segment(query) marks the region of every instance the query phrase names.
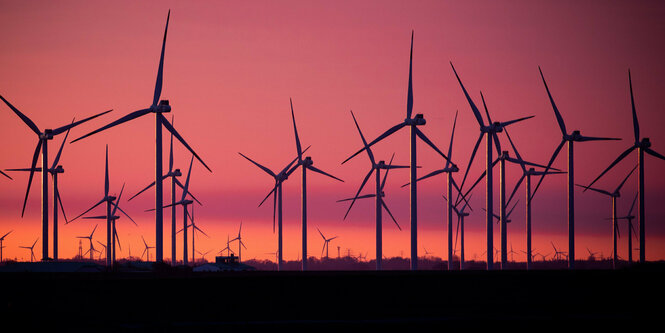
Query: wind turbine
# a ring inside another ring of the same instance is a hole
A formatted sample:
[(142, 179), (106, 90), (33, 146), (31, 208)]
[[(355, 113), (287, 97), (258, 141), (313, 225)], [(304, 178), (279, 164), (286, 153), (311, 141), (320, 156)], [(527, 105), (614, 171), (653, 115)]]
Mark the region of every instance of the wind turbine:
[(205, 255), (209, 254), (212, 250), (206, 251), (208, 252), (203, 253), (197, 250), (195, 251), (200, 254), (202, 258), (203, 261), (206, 261), (205, 256)]
[(147, 254), (146, 261), (148, 262), (150, 261), (149, 254), (149, 249), (153, 248), (154, 249), (156, 247), (152, 246), (148, 246), (148, 245), (143, 236), (141, 236), (145, 247), (143, 252), (141, 256), (141, 260), (142, 259), (144, 254)]
[(34, 262), (32, 261), (36, 259), (36, 257), (34, 255), (34, 247), (36, 244), (39, 238), (29, 247), (25, 246), (19, 246), (19, 248), (29, 249), (31, 253), (31, 257), (30, 262)]
[[(22, 113), (8, 101), (0, 94), (0, 98), (38, 137), (37, 145), (33, 155), (25, 198), (24, 200), (21, 217), (23, 217), (33, 177), (36, 167), (41, 148), (41, 166), (42, 170), (48, 170), (48, 140), (52, 140), (55, 136), (66, 132), (70, 129), (95, 118), (112, 111), (113, 110), (109, 110), (70, 124), (54, 129), (44, 129), (42, 132), (37, 125), (28, 117)], [(42, 221), (42, 260), (48, 258), (48, 172), (42, 172), (42, 184), (41, 199), (42, 205), (41, 209)]]
[[(560, 260), (562, 260), (562, 256), (566, 256), (566, 253), (562, 251), (559, 251), (551, 241), (552, 248), (553, 246), (555, 253), (554, 251), (553, 261)], [(545, 257), (543, 255), (543, 261)]]
[[(574, 241), (575, 237), (574, 231), (575, 227), (574, 198), (574, 142), (600, 141), (615, 140), (621, 140), (614, 138), (607, 138), (582, 136), (579, 130), (572, 131), (572, 134), (568, 134), (564, 121), (556, 105), (550, 92), (541, 69), (539, 66), (539, 71), (553, 109), (562, 134), (562, 140), (552, 155), (545, 172), (547, 172), (563, 147), (567, 142), (568, 154), (568, 182), (567, 186), (568, 194), (568, 220), (569, 242), (569, 257), (568, 268), (573, 270), (575, 257), (575, 245)], [(542, 174), (534, 191), (534, 196), (542, 181), (545, 175)]]
[(324, 241), (324, 245), (323, 245), (321, 257), (323, 254), (324, 250), (326, 253), (326, 259), (330, 258), (328, 256), (329, 242), (332, 240), (337, 238), (339, 236), (335, 236), (331, 238), (326, 238), (323, 234), (319, 229), (317, 226), (317, 229)]
[(92, 239), (95, 231), (96, 231), (97, 225), (94, 226), (93, 230), (89, 236), (78, 236), (75, 238), (84, 239), (88, 239), (89, 241), (90, 246), (89, 250), (84, 253), (83, 255), (87, 254), (89, 251), (90, 255), (90, 259), (91, 261), (94, 260), (93, 254), (95, 249), (94, 248)]
[[(274, 178), (275, 184), (273, 188), (258, 206), (260, 207), (270, 195), (273, 195), (273, 233), (275, 230), (275, 216), (277, 211), (278, 241), (278, 248), (277, 261), (278, 271), (280, 271), (282, 267), (282, 184), (295, 169), (292, 169), (293, 164), (297, 162), (301, 155), (300, 154), (294, 159), (283, 169), (277, 174), (271, 170), (256, 162), (239, 152), (241, 156), (249, 161)], [(302, 153), (306, 152), (309, 148), (308, 146)]]
[(616, 269), (616, 265), (618, 260), (617, 253), (617, 234), (618, 230), (617, 219), (617, 198), (620, 197), (620, 191), (625, 183), (635, 170), (637, 167), (636, 165), (613, 192), (608, 191), (587, 186), (576, 184), (577, 186), (603, 194), (608, 196), (611, 198), (612, 214), (611, 214), (613, 234), (613, 268)]
[(0, 264), (3, 260), (2, 249), (3, 248), (5, 247), (2, 245), (4, 241), (6, 236), (7, 236), (14, 231), (12, 230), (11, 230), (5, 234), (1, 237), (0, 238)]
[(301, 170), (302, 170), (301, 206), (302, 220), (302, 250), (303, 254), (302, 265), (302, 270), (307, 271), (307, 194), (306, 178), (307, 169), (342, 182), (344, 181), (313, 166), (313, 161), (308, 155), (303, 161), (302, 156), (302, 151), (297, 129), (293, 108), (292, 100), (290, 98), (291, 111), (295, 137), (296, 146), (298, 157), (298, 161), (288, 173), (289, 175), (299, 167), (297, 166), (302, 166)]
[[(465, 254), (464, 237), (464, 221), (465, 217), (469, 216), (470, 214), (464, 210), (468, 207), (471, 209), (471, 207), (467, 201), (465, 201), (461, 209), (458, 209), (457, 206), (460, 202), (456, 205), (452, 206), (453, 210), (456, 214), (458, 218), (457, 227), (453, 252), (456, 252), (457, 240), (459, 236), (460, 239), (460, 270), (464, 269)], [(470, 200), (471, 195), (468, 199)]]
[[(351, 201), (351, 203), (345, 214), (344, 219), (347, 217), (356, 200), (364, 198), (376, 197), (375, 204), (376, 238), (376, 270), (382, 270), (382, 207), (386, 210), (400, 231), (401, 228), (388, 208), (383, 199), (385, 195), (383, 189), (385, 185), (389, 169), (409, 168), (406, 166), (393, 166), (392, 163), (394, 157), (394, 153), (388, 165), (383, 161), (376, 162), (372, 150), (368, 145), (352, 111), (351, 112), (352, 117), (357, 128), (371, 164), (371, 168), (361, 184), (354, 198), (338, 200), (338, 202)], [(375, 172), (375, 194), (360, 195), (361, 191), (373, 172)], [(383, 181), (381, 181), (380, 170), (386, 170)]]
[[(62, 166), (58, 164), (65, 143), (71, 128), (67, 129), (66, 134), (50, 169), (47, 169), (53, 179), (53, 208), (53, 260), (59, 260), (58, 251), (58, 211), (57, 207), (59, 206), (65, 219), (66, 224), (68, 222), (66, 216), (58, 188), (58, 173), (64, 173), (64, 170)], [(5, 171), (18, 171), (41, 172), (43, 168), (39, 167), (33, 168), (7, 169)], [(74, 123), (73, 119), (72, 123)]]
[[(187, 199), (189, 183), (193, 162), (194, 156), (192, 156), (185, 184), (183, 188), (181, 199), (180, 201), (165, 206), (161, 208), (171, 207), (177, 205), (183, 205), (183, 230), (182, 228), (183, 235), (183, 265), (188, 265), (187, 232), (187, 226), (188, 228), (187, 219), (189, 215), (187, 207), (195, 201)], [(155, 209), (150, 209), (146, 211), (153, 211)]]
[[(618, 220), (623, 219), (627, 220), (628, 236), (628, 257), (629, 263), (632, 263), (632, 254), (633, 250), (632, 245), (632, 237), (634, 233), (637, 238), (637, 234), (635, 231), (634, 226), (632, 222), (635, 217), (632, 213), (639, 194), (636, 195), (631, 205), (628, 215), (621, 217), (615, 218)], [(618, 225), (617, 228), (618, 231)]]
[(227, 240), (226, 247), (221, 250), (218, 254), (223, 254), (223, 251), (227, 250), (227, 256), (231, 256), (230, 255), (232, 251), (230, 247), (230, 238), (227, 234)]
[[(176, 185), (182, 189), (184, 188), (184, 185), (176, 178), (182, 176), (180, 169), (173, 170), (174, 159), (173, 148), (173, 132), (170, 136), (169, 161), (169, 165), (168, 172), (162, 176), (162, 179), (171, 178), (171, 218), (172, 222), (171, 227), (171, 248), (172, 266), (176, 266), (176, 207), (175, 203), (176, 197)], [(153, 182), (127, 200), (130, 201), (156, 184), (154, 180)], [(188, 193), (200, 206), (201, 204), (190, 191)], [(171, 123), (174, 124), (173, 117)]]
[[(512, 124), (535, 117), (530, 116), (504, 122), (493, 122), (486, 107), (485, 110), (488, 120), (488, 124), (486, 126), (479, 110), (468, 93), (451, 61), (451, 66), (476, 119), (480, 127), (480, 134), (477, 140), (460, 188), (463, 189), (465, 181), (478, 148), (483, 138), (486, 137), (486, 169), (484, 173), (486, 178), (486, 221), (487, 249), (493, 249), (493, 226), (492, 222), (494, 209), (493, 202), (493, 176), (492, 169), (498, 160), (493, 162), (492, 154), (493, 146), (493, 140), (498, 155), (502, 155), (500, 143), (497, 133), (502, 132), (504, 128)], [(486, 251), (487, 257), (487, 269), (492, 270), (494, 261), (492, 251)], [(500, 207), (503, 212), (505, 207)]]
[(192, 214), (190, 215), (188, 214), (190, 218), (191, 222), (191, 223), (184, 228), (180, 229), (177, 233), (181, 232), (187, 228), (191, 227), (192, 229), (192, 262), (193, 266), (196, 263), (195, 258), (195, 253), (198, 252), (195, 248), (195, 235), (197, 231), (209, 238), (209, 236), (195, 224), (194, 215), (194, 210), (192, 205)]
[(633, 93), (631, 74), (628, 70), (631, 101), (634, 135), (635, 143), (618, 156), (589, 186), (591, 186), (618, 163), (636, 149), (638, 150), (638, 191), (639, 197), (638, 210), (638, 214), (640, 241), (640, 263), (645, 263), (645, 258), (645, 204), (644, 195), (645, 191), (644, 180), (644, 152), (660, 159), (665, 160), (665, 156), (651, 149), (651, 143), (648, 137), (640, 138), (639, 122), (637, 117)]
[[(168, 130), (211, 172), (211, 170), (188, 144), (162, 114), (172, 111), (168, 100), (160, 100), (163, 80), (163, 68), (165, 47), (170, 15), (169, 9), (162, 46), (154, 94), (151, 106), (128, 114), (113, 122), (76, 139), (72, 143), (115, 126), (132, 120), (151, 113), (155, 113), (155, 190), (156, 194), (155, 207), (163, 207), (163, 189), (162, 166), (162, 126)], [(155, 221), (156, 225), (156, 262), (163, 262), (163, 209), (156, 209)]]
[[(105, 255), (107, 248), (106, 250), (106, 245), (99, 241), (97, 241), (99, 245), (100, 244), (103, 248), (103, 252)], [(101, 260), (102, 255), (102, 251), (98, 251), (99, 255), (98, 261), (99, 260)]]
[(242, 241), (241, 233), (242, 225), (242, 220), (239, 227), (238, 236), (229, 242), (238, 241), (238, 250), (239, 248), (238, 262), (242, 262), (241, 257), (241, 251), (243, 246), (246, 250), (247, 249), (245, 245)]
[(587, 250), (589, 254), (589, 258), (590, 262), (591, 260), (595, 260), (595, 254), (596, 256), (597, 252), (592, 252), (587, 246)]
[(114, 263), (116, 262), (116, 240), (119, 248), (121, 249), (119, 237), (116, 228), (116, 220), (120, 218), (116, 213), (118, 209), (136, 226), (138, 226), (134, 220), (123, 210), (119, 206), (120, 199), (124, 190), (125, 184), (123, 184), (119, 195), (116, 200), (112, 201), (113, 209), (110, 216), (101, 215), (103, 216), (82, 217), (85, 219), (106, 219), (111, 221), (112, 239), (110, 246), (110, 252), (108, 252), (111, 258), (111, 262)]
[[(93, 206), (76, 217), (68, 222), (68, 224), (73, 222), (101, 204), (106, 202), (106, 214), (105, 216), (107, 224), (107, 240), (106, 244), (108, 249), (112, 249), (113, 229), (113, 220), (112, 209), (113, 203), (117, 197), (109, 195), (109, 180), (108, 157), (108, 145), (106, 145), (105, 170), (104, 191), (104, 195), (100, 201)], [(113, 263), (112, 258), (109, 254), (110, 251), (107, 250), (106, 255), (106, 261), (107, 267), (111, 267)], [(102, 219), (105, 217), (91, 217), (97, 219)], [(124, 214), (129, 218), (129, 215)], [(125, 212), (121, 210), (121, 212)]]
[(416, 160), (417, 155), (416, 144), (416, 137), (421, 139), (443, 157), (448, 160), (448, 157), (443, 154), (426, 136), (417, 126), (422, 126), (426, 124), (426, 121), (422, 114), (416, 114), (413, 118), (412, 116), (414, 97), (413, 99), (412, 76), (413, 42), (413, 32), (412, 30), (411, 41), (411, 47), (409, 65), (409, 76), (407, 98), (406, 118), (400, 123), (392, 127), (371, 142), (342, 162), (343, 164), (373, 145), (403, 128), (408, 126), (410, 129), (410, 212), (411, 234), (411, 257), (410, 266), (411, 270), (417, 270), (418, 259), (417, 232), (417, 169)]
[[(526, 165), (529, 163), (524, 162), (509, 134), (508, 130), (505, 128), (505, 133), (515, 154), (522, 171), (522, 175), (516, 184), (506, 204), (507, 205), (510, 203), (522, 182), (526, 179), (525, 185), (526, 193), (525, 197), (526, 199), (526, 237), (527, 249), (526, 253), (527, 257), (527, 264), (526, 266), (527, 270), (531, 269), (532, 260), (535, 256), (532, 255), (532, 248), (531, 205), (534, 193), (531, 192), (531, 176), (542, 176), (550, 174), (563, 174), (566, 172), (556, 171), (537, 171), (532, 167), (527, 170)], [(558, 170), (554, 168), (549, 168), (553, 170)]]

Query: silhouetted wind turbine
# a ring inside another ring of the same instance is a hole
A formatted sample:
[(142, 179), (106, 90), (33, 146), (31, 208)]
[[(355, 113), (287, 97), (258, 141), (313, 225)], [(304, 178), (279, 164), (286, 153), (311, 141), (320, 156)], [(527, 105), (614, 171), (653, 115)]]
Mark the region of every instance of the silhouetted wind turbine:
[[(151, 113), (155, 113), (155, 119), (156, 123), (155, 128), (155, 181), (156, 185), (155, 188), (156, 196), (155, 207), (163, 207), (163, 189), (162, 166), (162, 126), (168, 130), (211, 172), (211, 170), (198, 155), (185, 141), (164, 116), (163, 113), (170, 112), (171, 108), (168, 100), (160, 100), (162, 88), (164, 55), (170, 13), (169, 9), (162, 46), (154, 94), (151, 106), (128, 114), (111, 123), (74, 140), (72, 143), (115, 126), (129, 121)], [(156, 262), (163, 261), (163, 209), (156, 209), (155, 221), (156, 225)]]
[(136, 226), (138, 226), (134, 220), (123, 210), (119, 206), (120, 199), (124, 190), (125, 184), (123, 184), (119, 195), (116, 200), (112, 203), (113, 209), (111, 213), (110, 217), (103, 215), (101, 216), (83, 217), (85, 219), (106, 219), (111, 221), (112, 239), (110, 246), (110, 250), (108, 253), (111, 259), (112, 264), (116, 262), (116, 240), (120, 249), (121, 249), (119, 237), (116, 228), (116, 220), (120, 218), (116, 213), (118, 209)]
[(93, 250), (94, 252), (93, 240), (92, 240), (95, 230), (96, 232), (97, 224), (93, 229), (93, 230), (89, 236), (78, 236), (75, 238), (83, 239), (87, 239), (89, 240), (89, 244), (90, 246), (88, 251), (86, 251), (83, 255), (87, 254), (89, 251), (90, 255), (90, 259), (91, 261), (94, 260), (93, 254), (94, 254)]
[[(507, 129), (505, 129), (505, 133), (515, 154), (522, 171), (522, 175), (516, 184), (511, 194), (506, 203), (507, 206), (511, 201), (522, 182), (526, 179), (525, 187), (526, 191), (525, 200), (526, 198), (526, 237), (527, 249), (526, 253), (527, 257), (527, 264), (526, 266), (527, 270), (531, 269), (533, 255), (532, 254), (532, 242), (531, 213), (531, 204), (533, 197), (531, 190), (531, 176), (542, 176), (550, 174), (563, 174), (566, 172), (556, 171), (537, 171), (533, 168), (526, 169), (527, 163), (523, 161), (516, 147), (509, 134)], [(555, 170), (557, 169), (551, 168), (549, 168)]]
[[(493, 146), (493, 140), (498, 156), (502, 154), (500, 143), (497, 133), (502, 132), (504, 128), (512, 124), (535, 117), (530, 116), (504, 122), (493, 122), (485, 106), (485, 109), (489, 124), (485, 125), (482, 115), (470, 96), (451, 62), (451, 66), (476, 119), (480, 127), (480, 134), (475, 145), (464, 177), (460, 189), (464, 188), (465, 181), (473, 161), (478, 148), (483, 138), (486, 137), (486, 151), (487, 155), (486, 162), (486, 169), (484, 173), (486, 178), (486, 219), (487, 249), (493, 249), (493, 226), (492, 221), (494, 212), (493, 199), (493, 177), (492, 168), (498, 161), (493, 161), (492, 154)], [(494, 260), (492, 251), (486, 251), (487, 257), (487, 270), (493, 269), (493, 264)], [(501, 207), (502, 212), (505, 208)]]
[(227, 256), (230, 256), (231, 252), (233, 252), (230, 247), (230, 238), (227, 234), (227, 240), (226, 247), (221, 250), (218, 254), (223, 254), (223, 251), (227, 250)]
[(3, 260), (3, 257), (2, 250), (3, 252), (2, 248), (4, 248), (3, 243), (5, 239), (5, 237), (9, 235), (9, 234), (13, 232), (13, 230), (11, 230), (5, 234), (1, 237), (0, 238), (0, 264)]
[(206, 251), (208, 252), (203, 253), (197, 250), (195, 251), (200, 254), (202, 258), (202, 261), (206, 261), (205, 256), (205, 255), (209, 254), (212, 250)]
[(306, 179), (307, 169), (312, 171), (329, 177), (342, 182), (344, 181), (313, 166), (312, 158), (308, 156), (303, 160), (302, 155), (302, 151), (297, 129), (293, 108), (292, 100), (290, 99), (291, 112), (295, 136), (295, 140), (298, 157), (298, 161), (288, 173), (289, 175), (299, 167), (297, 166), (302, 166), (301, 170), (302, 170), (301, 206), (302, 226), (302, 251), (303, 255), (302, 264), (302, 270), (307, 271), (307, 192)]
[[(452, 190), (453, 184), (459, 192), (459, 188), (452, 177), (452, 174), (459, 171), (459, 169), (456, 164), (449, 162), (452, 158), (452, 152), (453, 142), (458, 112), (456, 112), (452, 129), (450, 142), (446, 162), (444, 168), (436, 170), (416, 180), (419, 181), (442, 173), (446, 173), (446, 196), (450, 198), (452, 197)], [(448, 270), (453, 270), (453, 236), (452, 238), (453, 230), (453, 226), (452, 217), (454, 205), (451, 200), (447, 200), (448, 203), (446, 211), (448, 232), (447, 242), (448, 248)], [(407, 185), (406, 183), (403, 187)]]
[[(8, 101), (0, 94), (0, 98), (38, 137), (38, 142), (33, 157), (30, 169), (31, 169), (21, 215), (23, 217), (33, 177), (36, 167), (41, 148), (42, 170), (48, 170), (48, 140), (52, 140), (54, 136), (67, 132), (70, 129), (113, 110), (109, 110), (70, 124), (54, 129), (44, 129), (43, 133), (36, 124), (32, 120), (22, 113)], [(48, 173), (44, 172), (42, 175), (42, 189), (41, 194), (42, 208), (42, 260), (48, 258), (48, 179), (47, 177)]]
[(640, 138), (639, 122), (637, 117), (633, 93), (631, 76), (629, 71), (629, 81), (631, 100), (634, 135), (634, 141), (633, 145), (620, 154), (605, 170), (588, 185), (591, 186), (618, 163), (636, 149), (638, 150), (638, 193), (639, 197), (638, 210), (638, 214), (640, 241), (640, 263), (644, 263), (646, 250), (645, 245), (645, 204), (644, 195), (645, 191), (644, 180), (644, 152), (660, 159), (665, 160), (665, 156), (651, 149), (651, 143), (648, 137)]
[(192, 205), (192, 211), (191, 215), (189, 214), (188, 214), (191, 221), (191, 222), (186, 228), (180, 229), (177, 233), (181, 232), (185, 229), (191, 227), (192, 229), (192, 262), (193, 266), (196, 263), (195, 258), (195, 253), (198, 252), (195, 248), (195, 236), (197, 231), (209, 238), (209, 236), (202, 230), (196, 225), (194, 218), (194, 210)]
[[(51, 174), (53, 181), (53, 187), (54, 191), (53, 196), (53, 238), (53, 260), (59, 260), (58, 251), (58, 210), (57, 208), (59, 205), (66, 222), (68, 223), (58, 188), (58, 173), (64, 173), (64, 170), (62, 166), (58, 164), (65, 143), (71, 128), (66, 130), (66, 134), (51, 167), (47, 172)], [(36, 172), (41, 172), (42, 168), (40, 167), (36, 167), (34, 168), (8, 169), (6, 171), (25, 171), (33, 173)], [(72, 123), (74, 123), (73, 119)]]
[(239, 227), (238, 236), (229, 242), (238, 241), (239, 254), (238, 257), (238, 262), (242, 262), (241, 257), (241, 251), (243, 246), (246, 250), (247, 249), (245, 245), (242, 241), (241, 233), (242, 227), (242, 220)]
[[(468, 207), (471, 209), (471, 207), (468, 203), (468, 201), (464, 201), (464, 204), (461, 209), (457, 210), (457, 205), (452, 206), (452, 207), (458, 218), (454, 249), (453, 252), (457, 251), (456, 250), (458, 236), (460, 239), (460, 270), (464, 269), (465, 254), (464, 237), (464, 221), (465, 217), (469, 216), (470, 214), (464, 210)], [(470, 200), (471, 195), (468, 199)]]
[[(168, 172), (162, 176), (162, 179), (171, 178), (171, 230), (171, 248), (172, 266), (176, 265), (176, 223), (176, 185), (182, 189), (184, 188), (183, 184), (176, 178), (182, 176), (180, 169), (173, 170), (174, 159), (173, 148), (173, 133), (170, 134), (169, 163)], [(154, 180), (153, 182), (131, 197), (127, 200), (130, 201), (156, 184)], [(192, 193), (188, 191), (189, 196), (200, 205), (201, 204)], [(174, 122), (172, 117), (172, 119), (172, 125)]]
[(422, 126), (427, 123), (422, 114), (416, 114), (412, 119), (413, 104), (414, 100), (413, 96), (412, 79), (413, 41), (413, 32), (412, 30), (409, 69), (409, 76), (407, 98), (406, 118), (400, 123), (392, 127), (361, 149), (342, 162), (343, 164), (373, 145), (396, 132), (407, 125), (410, 129), (410, 214), (411, 232), (411, 257), (410, 266), (411, 270), (417, 270), (418, 257), (417, 253), (418, 249), (417, 242), (417, 172), (416, 158), (417, 156), (416, 143), (416, 137), (418, 137), (446, 159), (448, 159), (426, 136), (417, 126)]
[(35, 242), (30, 247), (24, 246), (19, 246), (19, 248), (29, 249), (31, 253), (31, 257), (30, 262), (34, 262), (32, 261), (36, 259), (36, 257), (34, 255), (34, 247), (36, 244), (39, 238), (37, 238)]
[(80, 217), (84, 215), (101, 204), (106, 203), (107, 236), (107, 246), (106, 261), (107, 267), (111, 267), (112, 263), (112, 258), (109, 254), (108, 249), (112, 248), (112, 219), (111, 208), (116, 198), (115, 196), (109, 196), (109, 181), (108, 158), (108, 145), (106, 145), (105, 173), (104, 190), (104, 195), (102, 199), (97, 203), (93, 206), (76, 217), (68, 222), (69, 223), (73, 222)]
[[(566, 256), (566, 253), (562, 251), (559, 251), (551, 241), (552, 248), (553, 247), (555, 252), (553, 257), (553, 261), (560, 260), (562, 260), (562, 256)], [(545, 257), (543, 255), (543, 261)]]
[(326, 238), (323, 234), (319, 229), (317, 226), (317, 229), (324, 241), (324, 245), (323, 245), (321, 257), (323, 254), (324, 250), (326, 253), (326, 259), (328, 259), (329, 258), (328, 253), (329, 246), (329, 242), (338, 237), (339, 236), (335, 236), (331, 238)]
[(636, 165), (612, 193), (608, 191), (587, 186), (576, 184), (577, 186), (603, 194), (609, 196), (611, 200), (612, 212), (611, 217), (612, 221), (613, 237), (613, 268), (617, 269), (616, 268), (617, 260), (618, 260), (617, 253), (617, 234), (618, 230), (617, 219), (617, 198), (620, 197), (620, 191), (621, 189), (628, 179), (637, 168)]
[[(99, 241), (97, 241), (99, 245), (100, 244), (103, 248), (104, 253), (105, 255), (107, 248), (106, 250), (106, 245)], [(98, 261), (99, 260), (101, 260), (102, 255), (102, 251), (98, 251), (99, 255)]]
[(152, 246), (148, 246), (148, 245), (143, 236), (141, 236), (145, 247), (143, 253), (142, 252), (141, 259), (142, 259), (144, 254), (147, 254), (146, 258), (148, 262), (150, 261), (149, 258), (149, 249), (153, 248), (154, 249), (156, 247)]
[[(633, 252), (632, 243), (632, 239), (633, 233), (637, 238), (637, 233), (636, 233), (632, 222), (635, 217), (632, 213), (639, 194), (636, 195), (631, 205), (628, 215), (621, 217), (615, 218), (618, 220), (623, 219), (627, 220), (628, 224), (627, 228), (628, 230), (628, 257), (629, 263), (632, 263), (632, 250)], [(617, 228), (618, 231), (618, 225)]]
[[(274, 178), (275, 184), (273, 188), (258, 206), (260, 207), (270, 195), (273, 195), (273, 232), (275, 232), (275, 216), (277, 211), (278, 241), (278, 258), (277, 262), (278, 270), (281, 270), (282, 260), (282, 183), (289, 177), (290, 173), (289, 171), (293, 172), (296, 169), (292, 169), (293, 164), (297, 162), (301, 157), (301, 153), (294, 159), (283, 169), (277, 174), (271, 170), (256, 162), (239, 152), (240, 155), (249, 161)], [(309, 148), (308, 146), (302, 153), (306, 152)]]
[[(562, 134), (562, 140), (552, 155), (545, 171), (547, 172), (566, 142), (568, 145), (568, 182), (567, 186), (568, 192), (568, 220), (569, 242), (569, 257), (568, 268), (574, 269), (575, 251), (575, 246), (574, 242), (575, 236), (574, 231), (575, 225), (574, 202), (574, 142), (598, 141), (615, 140), (621, 140), (614, 138), (588, 137), (581, 135), (579, 130), (572, 131), (572, 134), (568, 134), (564, 121), (556, 105), (550, 92), (541, 69), (539, 66), (539, 71), (544, 84)], [(545, 175), (542, 175), (534, 191), (534, 195), (538, 189)]]
[[(189, 184), (193, 162), (194, 156), (192, 156), (185, 184), (183, 188), (182, 193), (181, 200), (172, 204), (167, 205), (161, 208), (170, 207), (176, 205), (181, 205), (183, 208), (183, 230), (182, 228), (183, 236), (183, 265), (188, 265), (187, 232), (188, 222), (187, 224), (187, 219), (189, 215), (187, 207), (195, 201), (187, 199)], [(146, 211), (152, 211), (152, 209)]]
[[(344, 219), (347, 217), (356, 200), (358, 199), (375, 197), (376, 244), (376, 270), (382, 270), (382, 208), (386, 210), (400, 230), (401, 228), (388, 208), (383, 199), (385, 195), (383, 189), (385, 185), (389, 169), (408, 168), (408, 166), (393, 166), (392, 163), (394, 157), (394, 153), (388, 165), (383, 161), (376, 162), (372, 150), (368, 146), (363, 134), (352, 111), (351, 114), (362, 141), (371, 164), (371, 168), (361, 184), (354, 198), (338, 200), (338, 202), (351, 201), (351, 203), (345, 214)], [(364, 195), (360, 195), (361, 191), (373, 172), (375, 172), (375, 194)], [(386, 170), (383, 181), (381, 181), (380, 172), (381, 169)]]

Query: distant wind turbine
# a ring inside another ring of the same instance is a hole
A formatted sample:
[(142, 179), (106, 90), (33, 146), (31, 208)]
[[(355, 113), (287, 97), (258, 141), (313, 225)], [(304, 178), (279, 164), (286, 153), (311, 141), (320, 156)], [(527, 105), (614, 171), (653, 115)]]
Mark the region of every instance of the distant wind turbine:
[(323, 256), (323, 253), (325, 250), (326, 256), (325, 258), (327, 259), (329, 258), (328, 254), (329, 246), (330, 241), (331, 241), (337, 238), (339, 236), (335, 236), (331, 238), (326, 238), (323, 234), (319, 229), (317, 226), (317, 229), (324, 241), (324, 244), (322, 250), (321, 256)]
[(141, 259), (142, 259), (145, 254), (147, 254), (146, 258), (147, 260), (145, 261), (150, 262), (149, 249), (153, 248), (152, 249), (156, 248), (153, 246), (149, 246), (145, 240), (143, 236), (141, 236), (145, 247), (143, 253), (142, 252)]
[[(631, 264), (633, 260), (632, 255), (633, 250), (632, 243), (632, 237), (634, 234), (637, 238), (637, 232), (635, 232), (634, 226), (632, 221), (636, 218), (632, 213), (639, 194), (636, 194), (631, 206), (627, 216), (619, 217), (615, 218), (618, 220), (624, 219), (627, 220), (628, 238), (628, 259)], [(617, 228), (618, 231), (618, 225)]]
[(3, 258), (2, 249), (4, 248), (3, 243), (5, 239), (9, 234), (13, 232), (13, 230), (11, 230), (5, 234), (1, 237), (0, 238), (0, 264), (3, 260)]
[(242, 222), (241, 220), (237, 237), (231, 240), (230, 242), (237, 241), (238, 243), (238, 248), (239, 252), (238, 257), (238, 262), (242, 262), (241, 255), (241, 251), (243, 246), (246, 250), (247, 249), (244, 243), (245, 242), (242, 242), (241, 232), (242, 228)]
[(37, 239), (36, 239), (34, 243), (30, 247), (26, 246), (19, 246), (19, 248), (29, 249), (31, 253), (31, 257), (30, 262), (34, 262), (32, 261), (37, 259), (36, 258), (34, 254), (34, 247), (36, 244), (39, 238)]
[(90, 255), (90, 259), (91, 261), (94, 260), (94, 257), (93, 257), (95, 249), (94, 248), (92, 239), (95, 231), (96, 231), (97, 225), (94, 226), (93, 230), (89, 236), (78, 236), (75, 238), (85, 239), (89, 240), (89, 246), (90, 244), (89, 250), (84, 253), (83, 255), (87, 254), (89, 251)]
[(617, 244), (618, 221), (617, 220), (617, 198), (620, 197), (620, 191), (623, 186), (636, 169), (637, 167), (636, 165), (617, 187), (612, 193), (608, 191), (587, 186), (576, 184), (578, 186), (599, 193), (609, 196), (611, 200), (611, 207), (612, 211), (611, 216), (612, 221), (613, 249), (613, 268), (616, 269), (617, 261), (618, 261)]

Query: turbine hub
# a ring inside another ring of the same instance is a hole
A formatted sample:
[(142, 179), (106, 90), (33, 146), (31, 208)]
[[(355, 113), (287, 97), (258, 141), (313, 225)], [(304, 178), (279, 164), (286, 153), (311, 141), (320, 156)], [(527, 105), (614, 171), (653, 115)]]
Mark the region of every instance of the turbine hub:
[(643, 148), (647, 148), (651, 147), (650, 139), (648, 138), (643, 138), (640, 144), (641, 147)]
[(181, 169), (175, 169), (175, 172), (174, 170), (173, 175), (177, 177), (182, 176), (182, 174), (180, 170)]
[(164, 113), (172, 111), (169, 103), (169, 100), (161, 100), (158, 105), (154, 107), (154, 111)]
[(50, 129), (45, 129), (44, 132), (39, 135), (40, 140), (41, 139), (52, 140), (53, 138), (52, 130)]

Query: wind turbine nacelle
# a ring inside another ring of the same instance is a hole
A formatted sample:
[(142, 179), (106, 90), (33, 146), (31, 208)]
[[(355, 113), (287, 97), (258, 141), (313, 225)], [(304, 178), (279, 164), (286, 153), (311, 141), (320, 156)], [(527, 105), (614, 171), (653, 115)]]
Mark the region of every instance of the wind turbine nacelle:
[(641, 142), (641, 147), (644, 148), (650, 148), (651, 146), (650, 139), (648, 138), (643, 138)]
[(181, 169), (175, 169), (175, 171), (173, 171), (173, 175), (177, 177), (182, 176), (182, 174), (180, 170)]
[(158, 105), (153, 107), (153, 111), (156, 112), (166, 113), (171, 111), (171, 108), (169, 104), (169, 100), (161, 100)]
[(53, 172), (58, 173), (64, 173), (64, 168), (60, 165), (58, 165), (54, 170), (53, 168)]
[(412, 125), (421, 126), (426, 124), (426, 120), (424, 118), (423, 114), (416, 114), (414, 118), (412, 119), (406, 119), (406, 121), (405, 121), (408, 125)]
[(503, 127), (499, 121), (492, 123), (491, 127), (493, 127), (493, 128), (496, 133), (500, 133), (503, 132)]
[(44, 132), (39, 135), (40, 139), (43, 139), (52, 140), (53, 138), (52, 130), (50, 129), (45, 129)]
[(308, 156), (303, 160), (303, 165), (313, 165), (312, 157)]

